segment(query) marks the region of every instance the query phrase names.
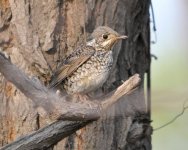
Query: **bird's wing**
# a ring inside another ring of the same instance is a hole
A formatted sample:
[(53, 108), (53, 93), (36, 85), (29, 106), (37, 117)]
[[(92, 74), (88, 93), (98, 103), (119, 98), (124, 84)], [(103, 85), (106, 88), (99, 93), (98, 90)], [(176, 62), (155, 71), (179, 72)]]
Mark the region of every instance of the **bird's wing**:
[(86, 47), (80, 47), (65, 59), (64, 63), (58, 67), (58, 68), (54, 74), (52, 79), (48, 87), (51, 88), (55, 87), (61, 83), (65, 78), (69, 76), (80, 66), (85, 62), (94, 54), (95, 50), (93, 47), (89, 46), (84, 46)]

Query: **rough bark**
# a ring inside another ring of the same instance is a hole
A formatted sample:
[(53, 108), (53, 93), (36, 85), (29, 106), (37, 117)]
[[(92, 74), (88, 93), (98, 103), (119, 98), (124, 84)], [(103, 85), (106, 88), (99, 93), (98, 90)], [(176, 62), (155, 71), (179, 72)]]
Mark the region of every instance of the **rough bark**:
[[(101, 25), (105, 25), (109, 26), (122, 34), (127, 34), (130, 38), (125, 42), (119, 43), (114, 48), (114, 64), (111, 75), (103, 87), (92, 94), (99, 96), (114, 89), (130, 76), (136, 73), (140, 74), (143, 81), (144, 79), (144, 74), (147, 70), (149, 66), (150, 55), (149, 50), (149, 8), (150, 0), (145, 0), (141, 1), (137, 0), (68, 0), (49, 1), (43, 0), (39, 1), (35, 0), (0, 0), (0, 50), (4, 52), (10, 58), (11, 62), (26, 72), (28, 76), (40, 79), (46, 85), (52, 72), (63, 58), (68, 54), (79, 44), (84, 41), (97, 26)], [(150, 149), (150, 128), (146, 115), (136, 115), (141, 113), (145, 113), (146, 108), (144, 98), (143, 82), (136, 93), (127, 98), (127, 100), (112, 108), (98, 121), (89, 125), (70, 137), (58, 143), (53, 149), (57, 150), (68, 149), (72, 150), (80, 149), (84, 150), (88, 149), (90, 150), (95, 149), (99, 150), (110, 149), (114, 150), (119, 149)], [(1, 146), (9, 143), (19, 137), (28, 134), (29, 132), (34, 131), (45, 125), (43, 118), (36, 112), (31, 103), (14, 85), (9, 82), (2, 76), (0, 76), (0, 129), (0, 140)]]

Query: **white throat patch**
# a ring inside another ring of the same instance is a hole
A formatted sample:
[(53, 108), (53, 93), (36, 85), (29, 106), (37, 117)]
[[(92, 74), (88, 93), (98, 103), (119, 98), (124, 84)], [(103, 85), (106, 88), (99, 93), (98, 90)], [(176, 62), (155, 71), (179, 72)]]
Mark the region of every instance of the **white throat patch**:
[(95, 47), (95, 43), (96, 45), (95, 40), (96, 39), (93, 39), (89, 41), (85, 44), (88, 46), (90, 46)]

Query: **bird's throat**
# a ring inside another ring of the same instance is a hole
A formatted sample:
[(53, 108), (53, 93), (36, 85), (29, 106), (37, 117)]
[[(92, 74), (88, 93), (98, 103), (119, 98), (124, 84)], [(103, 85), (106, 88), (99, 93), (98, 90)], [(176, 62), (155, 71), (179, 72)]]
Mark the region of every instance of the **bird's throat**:
[(85, 44), (88, 46), (90, 46), (95, 47), (96, 43), (95, 39), (93, 39), (89, 41)]
[(91, 46), (95, 48), (96, 52), (97, 51), (101, 50), (99, 51), (104, 50), (105, 50), (104, 47), (103, 47), (97, 43), (95, 39), (93, 39), (89, 41), (85, 44), (88, 46)]

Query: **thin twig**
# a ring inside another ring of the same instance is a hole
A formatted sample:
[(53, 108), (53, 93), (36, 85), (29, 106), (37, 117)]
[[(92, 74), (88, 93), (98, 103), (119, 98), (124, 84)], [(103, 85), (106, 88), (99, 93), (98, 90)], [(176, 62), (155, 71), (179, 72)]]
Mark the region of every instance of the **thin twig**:
[(159, 127), (154, 129), (153, 131), (156, 131), (161, 129), (169, 125), (170, 124), (171, 124), (184, 114), (185, 110), (188, 109), (188, 106), (186, 106), (186, 102), (188, 102), (188, 100), (185, 100), (183, 104), (183, 107), (181, 112), (177, 115), (170, 121), (163, 125)]
[(153, 30), (155, 38), (155, 39), (151, 41), (152, 44), (156, 44), (157, 42), (157, 35), (156, 31), (157, 31), (155, 17), (154, 8), (153, 7), (152, 0), (151, 0), (150, 5), (151, 9), (151, 13), (153, 25)]

